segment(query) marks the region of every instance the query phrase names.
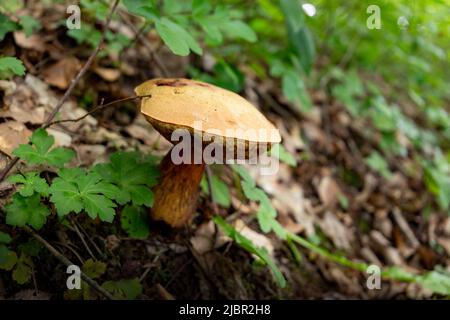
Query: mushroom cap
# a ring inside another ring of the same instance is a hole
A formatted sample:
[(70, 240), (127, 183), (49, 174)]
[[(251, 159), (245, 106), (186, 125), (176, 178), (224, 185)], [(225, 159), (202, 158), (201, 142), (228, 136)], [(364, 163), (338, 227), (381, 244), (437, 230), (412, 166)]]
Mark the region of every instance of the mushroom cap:
[(175, 129), (186, 129), (195, 134), (200, 133), (204, 136), (222, 138), (224, 142), (230, 139), (234, 140), (234, 144), (244, 144), (247, 152), (249, 145), (265, 144), (269, 146), (280, 142), (281, 138), (277, 129), (247, 100), (235, 93), (210, 84), (194, 80), (180, 78), (176, 79), (165, 79), (160, 78), (147, 81), (135, 88), (135, 92), (138, 96), (151, 95), (142, 99), (141, 106), (141, 111), (152, 125), (165, 137), (170, 141), (170, 136)]

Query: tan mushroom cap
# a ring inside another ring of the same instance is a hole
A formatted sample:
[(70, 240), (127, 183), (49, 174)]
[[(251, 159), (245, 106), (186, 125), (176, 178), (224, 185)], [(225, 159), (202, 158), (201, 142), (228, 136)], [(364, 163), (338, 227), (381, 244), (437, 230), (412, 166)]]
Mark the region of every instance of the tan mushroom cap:
[(233, 139), (246, 144), (253, 142), (260, 144), (264, 143), (270, 145), (279, 143), (281, 139), (279, 132), (255, 107), (242, 97), (235, 93), (210, 84), (198, 81), (179, 78), (181, 79), (155, 79), (147, 81), (135, 88), (137, 96), (150, 95), (152, 97), (142, 98), (141, 111), (155, 128), (168, 139), (174, 130), (183, 128), (211, 136), (223, 137), (225, 139)]

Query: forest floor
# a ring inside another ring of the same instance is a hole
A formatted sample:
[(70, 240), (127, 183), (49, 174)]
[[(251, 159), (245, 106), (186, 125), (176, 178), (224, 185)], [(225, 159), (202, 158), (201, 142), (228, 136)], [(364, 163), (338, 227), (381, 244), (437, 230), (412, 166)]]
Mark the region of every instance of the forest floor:
[[(368, 137), (364, 128), (371, 125), (369, 121), (355, 118), (323, 88), (310, 92), (314, 106), (309, 114), (300, 114), (282, 97), (278, 84), (268, 79), (262, 80), (244, 68), (246, 81), (242, 94), (262, 111), (280, 130), (284, 146), (297, 160), (296, 167), (281, 163), (277, 176), (253, 176), (258, 184), (269, 194), (278, 214), (278, 221), (288, 230), (306, 237), (326, 248), (356, 261), (364, 261), (381, 266), (396, 265), (412, 272), (431, 270), (436, 265), (450, 266), (450, 218), (441, 216), (424, 217), (423, 210), (429, 196), (419, 174), (415, 178), (401, 171), (396, 163), (390, 163), (393, 175), (388, 178), (380, 176), (366, 165), (364, 159), (376, 145), (377, 136)], [(121, 230), (119, 220), (109, 224), (91, 220), (82, 215), (74, 216), (69, 225), (63, 225), (54, 219), (38, 233), (73, 262), (83, 264), (89, 259), (104, 261), (107, 270), (96, 280), (114, 280), (138, 278), (143, 287), (140, 299), (266, 299), (430, 298), (431, 293), (417, 285), (383, 279), (380, 290), (369, 290), (366, 285), (367, 275), (341, 266), (298, 246), (300, 257), (294, 257), (288, 245), (274, 235), (258, 233), (259, 228), (254, 217), (256, 204), (243, 201), (232, 185), (231, 170), (224, 167), (222, 176), (230, 187), (231, 205), (229, 209), (219, 208), (219, 213), (231, 223), (245, 229), (248, 237), (273, 252), (273, 256), (287, 280), (287, 288), (279, 288), (269, 269), (257, 264), (254, 257), (217, 232), (210, 218), (213, 214), (213, 206), (209, 197), (203, 193), (199, 199), (196, 217), (191, 225), (180, 230), (173, 230), (159, 223), (152, 222), (150, 236), (144, 240), (132, 239)], [(24, 40), (22, 30), (6, 36), (1, 49), (3, 54), (19, 56), (29, 71), (24, 78), (0, 81), (0, 156), (0, 169), (5, 167), (14, 148), (27, 141), (32, 131), (41, 125), (70, 84), (93, 49), (75, 44), (56, 23), (64, 13), (55, 9), (43, 23), (44, 31)], [(208, 72), (211, 56), (185, 58), (172, 55), (155, 37), (137, 41), (119, 55), (107, 54), (97, 59), (77, 85), (70, 99), (62, 106), (60, 118), (77, 118), (100, 103), (102, 99), (108, 102), (134, 95), (133, 88), (145, 80), (161, 76), (186, 77), (187, 66), (194, 64)], [(78, 154), (69, 166), (90, 166), (108, 159), (109, 154), (117, 150), (138, 150), (147, 154), (164, 155), (172, 146), (154, 130), (139, 113), (138, 101), (130, 101), (95, 113), (75, 123), (57, 124), (47, 130), (55, 137), (56, 145), (73, 148)], [(48, 251), (43, 250), (34, 260), (32, 281), (20, 286), (5, 272), (0, 273), (0, 298), (11, 299), (55, 299), (71, 296), (66, 291), (66, 267)], [(7, 204), (14, 190), (11, 183), (4, 181), (0, 185), (0, 208)], [(28, 238), (27, 232), (7, 227), (15, 238)], [(134, 32), (128, 26), (115, 24), (111, 27), (126, 33)], [(444, 251), (439, 253), (433, 245), (437, 243)], [(0, 212), (0, 226), (4, 220), (4, 214)], [(92, 290), (89, 297), (94, 298), (98, 295)], [(14, 170), (25, 167), (19, 163)]]

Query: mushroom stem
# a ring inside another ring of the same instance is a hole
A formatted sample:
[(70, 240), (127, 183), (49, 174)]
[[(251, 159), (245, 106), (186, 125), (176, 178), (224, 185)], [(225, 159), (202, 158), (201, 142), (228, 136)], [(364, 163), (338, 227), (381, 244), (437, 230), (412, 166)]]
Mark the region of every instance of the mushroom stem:
[(151, 217), (155, 220), (161, 220), (173, 227), (180, 227), (189, 222), (195, 210), (199, 191), (199, 185), (205, 168), (205, 164), (173, 164), (171, 157), (171, 151), (169, 151), (163, 159), (160, 166), (161, 176), (160, 182), (155, 188), (154, 197), (154, 204), (151, 213)]

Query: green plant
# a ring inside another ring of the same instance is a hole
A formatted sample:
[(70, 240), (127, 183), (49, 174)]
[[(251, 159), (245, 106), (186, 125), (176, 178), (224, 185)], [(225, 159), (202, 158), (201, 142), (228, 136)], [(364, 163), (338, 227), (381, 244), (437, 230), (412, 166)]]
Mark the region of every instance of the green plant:
[[(136, 152), (118, 152), (111, 155), (109, 163), (99, 164), (92, 168), (87, 169), (77, 168), (63, 168), (64, 164), (74, 157), (74, 151), (66, 148), (52, 148), (55, 139), (43, 129), (37, 129), (30, 138), (30, 144), (22, 144), (13, 151), (15, 155), (30, 164), (47, 165), (58, 167), (55, 178), (47, 181), (40, 176), (42, 171), (34, 171), (11, 176), (8, 180), (16, 185), (18, 190), (12, 197), (10, 203), (5, 206), (7, 224), (20, 227), (28, 225), (36, 229), (42, 228), (46, 222), (51, 210), (48, 205), (47, 200), (55, 207), (58, 217), (62, 219), (68, 214), (86, 212), (90, 218), (109, 222), (113, 221), (118, 206), (132, 203), (137, 206), (144, 205), (151, 208), (153, 195), (150, 187), (156, 184), (158, 175), (155, 159), (151, 157), (145, 157), (141, 154)], [(142, 230), (144, 224), (139, 231), (134, 231), (136, 219), (131, 219), (126, 226), (127, 230), (142, 237), (146, 233)], [(125, 206), (126, 211), (131, 210)]]
[(24, 76), (26, 70), (22, 62), (18, 59), (14, 57), (0, 57), (0, 79), (6, 79), (10, 78), (14, 75)]

